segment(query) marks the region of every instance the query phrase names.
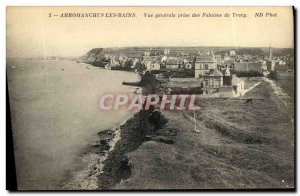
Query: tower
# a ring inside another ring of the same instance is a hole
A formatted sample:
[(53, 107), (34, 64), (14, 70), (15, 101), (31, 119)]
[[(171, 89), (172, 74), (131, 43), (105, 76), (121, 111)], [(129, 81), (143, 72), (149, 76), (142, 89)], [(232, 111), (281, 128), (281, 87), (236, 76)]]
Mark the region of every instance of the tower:
[(269, 60), (272, 60), (273, 56), (272, 51), (272, 47), (270, 43), (269, 50)]

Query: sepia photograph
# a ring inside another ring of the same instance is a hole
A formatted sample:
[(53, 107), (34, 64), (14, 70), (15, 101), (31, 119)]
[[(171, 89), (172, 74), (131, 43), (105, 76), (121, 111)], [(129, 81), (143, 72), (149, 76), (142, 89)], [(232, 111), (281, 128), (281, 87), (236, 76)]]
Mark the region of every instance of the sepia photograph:
[(148, 191), (165, 190), (170, 191), (237, 190), (296, 191), (296, 166), (295, 107), (296, 103), (295, 32), (295, 9), (291, 6), (225, 6), (221, 7), (189, 6), (86, 6), (6, 6), (6, 70), (8, 127), (5, 134), (13, 138), (11, 142), (6, 140), (13, 148), (6, 153), (6, 158), (12, 158), (18, 191)]

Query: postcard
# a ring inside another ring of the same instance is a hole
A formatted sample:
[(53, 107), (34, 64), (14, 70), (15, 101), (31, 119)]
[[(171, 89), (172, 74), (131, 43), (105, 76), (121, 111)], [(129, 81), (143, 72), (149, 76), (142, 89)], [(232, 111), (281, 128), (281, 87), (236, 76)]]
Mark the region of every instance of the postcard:
[(178, 190), (295, 190), (295, 102), (294, 11), (294, 7), (196, 7), (81, 7), (77, 6), (63, 7), (28, 7), (8, 6), (6, 16), (7, 44), (6, 72), (8, 89), (7, 112), (10, 122), (6, 134), (13, 139), (6, 142), (14, 148), (7, 152), (7, 158), (12, 158), (13, 172), (7, 171), (8, 176), (15, 173), (17, 190), (165, 190), (173, 191)]

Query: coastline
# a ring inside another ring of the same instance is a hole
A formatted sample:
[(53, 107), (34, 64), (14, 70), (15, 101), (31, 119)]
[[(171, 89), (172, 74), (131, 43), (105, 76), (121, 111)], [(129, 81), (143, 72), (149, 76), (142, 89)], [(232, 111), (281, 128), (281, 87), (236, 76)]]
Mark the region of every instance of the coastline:
[[(124, 120), (116, 125), (113, 126), (109, 129), (99, 131), (97, 135), (99, 138), (95, 144), (92, 144), (87, 147), (82, 154), (81, 161), (86, 162), (87, 166), (71, 174), (72, 178), (68, 180), (64, 184), (61, 189), (63, 190), (67, 189), (68, 190), (94, 190), (98, 189), (98, 176), (103, 173), (103, 169), (105, 165), (104, 163), (109, 157), (109, 153), (114, 150), (117, 143), (121, 138), (121, 127), (127, 123), (130, 119), (134, 118), (135, 114), (131, 114)], [(100, 142), (105, 141), (107, 142)]]
[(98, 177), (98, 189), (112, 189), (118, 183), (130, 177), (131, 173), (131, 164), (126, 154), (133, 151), (139, 147), (143, 142), (151, 140), (151, 137), (155, 135), (156, 132), (164, 126), (167, 121), (161, 113), (157, 111), (144, 111), (142, 110), (126, 121), (126, 123), (120, 126), (121, 134), (120, 140), (116, 144), (113, 149), (115, 149), (108, 152), (108, 157), (103, 163), (104, 165), (103, 170)]
[[(74, 169), (67, 171), (66, 177), (67, 181), (63, 181), (63, 185), (60, 190), (96, 190), (104, 186), (99, 185), (99, 179), (103, 182), (109, 179), (111, 177), (107, 177), (107, 166), (112, 159), (116, 163), (115, 157), (119, 152), (123, 155), (124, 149), (120, 150), (120, 145), (118, 144), (128, 140), (121, 137), (125, 134), (130, 135), (135, 135), (133, 134), (127, 134), (128, 128), (134, 122), (138, 122), (139, 120), (140, 110), (128, 116), (122, 121), (118, 123), (107, 129), (102, 130), (97, 133), (98, 137), (96, 143), (88, 145), (79, 156), (78, 162), (82, 163), (82, 165), (77, 167)], [(139, 82), (123, 82), (122, 85), (139, 86)], [(98, 67), (90, 63), (83, 62), (79, 63), (89, 66)], [(130, 70), (111, 70), (114, 71), (124, 71), (128, 72)], [(122, 164), (122, 160), (118, 162)], [(147, 111), (146, 113), (152, 113)], [(136, 148), (139, 146), (137, 144)]]
[[(108, 142), (102, 142), (106, 135), (99, 132), (99, 144), (93, 146), (88, 153), (90, 157), (89, 165), (85, 172), (78, 175), (77, 185), (70, 189), (81, 190), (117, 190), (148, 189), (148, 187), (156, 187), (162, 189), (176, 189), (223, 188), (228, 185), (234, 188), (237, 184), (234, 178), (242, 180), (238, 188), (254, 188), (266, 186), (275, 187), (294, 187), (290, 174), (292, 167), (290, 154), (293, 150), (282, 147), (282, 143), (286, 140), (278, 137), (277, 133), (271, 136), (258, 131), (262, 129), (272, 130), (271, 126), (266, 128), (264, 124), (260, 124), (256, 131), (252, 131), (252, 124), (257, 124), (261, 122), (251, 116), (259, 112), (265, 120), (276, 121), (276, 115), (270, 119), (270, 115), (254, 107), (250, 109), (242, 101), (217, 99), (215, 100), (201, 100), (202, 111), (194, 114), (199, 121), (194, 121), (190, 112), (185, 112), (181, 114), (152, 110), (146, 111), (142, 110), (132, 115), (126, 120), (109, 130), (102, 130), (107, 133), (114, 132)], [(260, 108), (265, 100), (274, 94), (265, 83), (259, 83), (256, 88), (245, 97), (254, 97), (261, 96), (265, 99), (258, 99), (255, 104)], [(241, 130), (237, 125), (235, 113), (241, 113), (241, 108), (247, 112), (247, 117), (252, 122)], [(287, 161), (282, 163), (280, 159), (274, 159), (274, 154), (277, 158), (278, 152), (270, 150), (269, 146), (280, 149), (280, 153), (285, 152)], [(240, 164), (244, 159), (253, 159), (254, 155), (260, 159), (251, 161), (250, 166)], [(220, 180), (218, 173), (223, 173), (229, 171), (235, 176), (226, 176)], [(257, 149), (270, 153), (270, 156), (252, 149), (253, 144), (258, 144)], [(206, 182), (206, 179), (202, 179), (202, 175), (212, 177), (209, 186)], [(275, 104), (270, 104), (270, 110), (274, 111), (278, 110)], [(267, 170), (259, 167), (266, 164), (272, 168)], [(237, 153), (243, 155), (240, 157), (232, 157), (228, 155)], [(201, 128), (199, 133), (195, 132), (196, 123)], [(273, 167), (279, 167), (278, 174), (274, 174)], [(230, 104), (231, 112), (223, 112)], [(281, 127), (283, 122), (278, 122), (277, 128)], [(103, 145), (107, 151), (102, 155)], [(224, 149), (220, 149), (220, 144), (225, 145)], [(187, 176), (180, 178), (177, 173)], [(195, 156), (191, 160), (190, 153)], [(240, 174), (246, 172), (246, 177)], [(261, 178), (266, 182), (261, 184)], [(217, 172), (212, 175), (211, 171)], [(143, 90), (148, 88), (142, 86)], [(232, 109), (232, 105), (237, 106)], [(215, 114), (215, 110), (220, 111)], [(176, 183), (172, 180), (176, 178)]]
[[(125, 120), (109, 129), (98, 132), (98, 142), (88, 147), (82, 158), (88, 165), (84, 168), (74, 172), (71, 179), (70, 179), (62, 186), (62, 190), (83, 190), (112, 189), (116, 184), (129, 177), (131, 172), (130, 171), (131, 167), (126, 154), (138, 148), (143, 142), (151, 140), (155, 133), (164, 126), (167, 121), (158, 111), (140, 111), (131, 115)], [(161, 137), (160, 141), (164, 141)], [(106, 142), (102, 141), (106, 140)]]
[[(134, 116), (136, 112), (132, 114), (128, 114), (124, 119), (120, 121), (115, 123), (110, 127), (103, 128), (97, 133), (94, 135), (98, 138), (96, 142), (88, 144), (86, 147), (79, 152), (78, 157), (73, 165), (72, 165), (65, 171), (64, 178), (60, 181), (61, 185), (57, 185), (55, 189), (62, 190), (93, 190), (97, 189), (98, 175), (102, 173), (102, 170), (104, 166), (103, 162), (108, 158), (108, 153), (113, 150), (116, 144), (120, 139), (120, 129), (122, 125), (123, 125)], [(89, 69), (92, 67), (97, 68), (97, 67), (89, 63), (83, 62), (75, 62), (85, 66)], [(112, 70), (110, 71), (116, 71)], [(121, 70), (116, 70), (117, 71)]]

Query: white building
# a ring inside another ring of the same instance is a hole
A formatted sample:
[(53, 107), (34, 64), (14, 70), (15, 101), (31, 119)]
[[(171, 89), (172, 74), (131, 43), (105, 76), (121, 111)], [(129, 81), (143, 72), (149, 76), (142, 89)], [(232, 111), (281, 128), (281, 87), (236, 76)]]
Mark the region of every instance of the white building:
[(210, 71), (208, 70), (213, 70), (217, 68), (217, 62), (213, 55), (200, 55), (202, 56), (197, 56), (195, 60), (195, 78), (199, 78), (199, 77), (204, 75)]
[(144, 64), (146, 65), (146, 69), (149, 71), (156, 70), (160, 70), (160, 63), (159, 62), (155, 60), (150, 60), (152, 61), (148, 61)]
[(229, 55), (232, 56), (236, 56), (236, 51), (233, 49), (229, 51)]

